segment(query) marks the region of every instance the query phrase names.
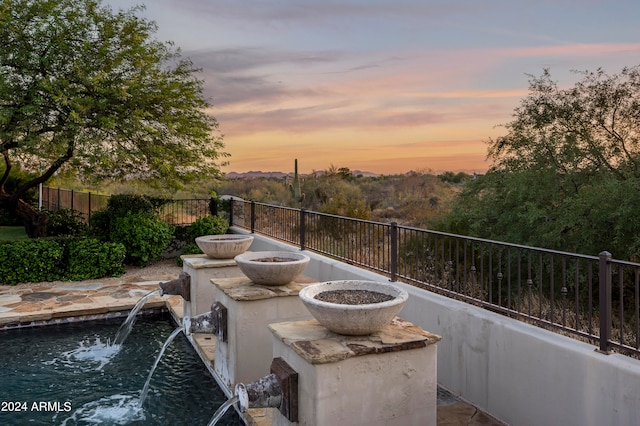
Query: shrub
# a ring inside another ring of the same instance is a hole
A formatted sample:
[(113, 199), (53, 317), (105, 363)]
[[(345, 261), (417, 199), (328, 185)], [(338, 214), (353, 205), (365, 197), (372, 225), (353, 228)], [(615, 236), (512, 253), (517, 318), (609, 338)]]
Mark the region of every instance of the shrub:
[(177, 225), (174, 228), (174, 239), (179, 241), (190, 242), (189, 230), (189, 226)]
[(100, 210), (92, 213), (89, 219), (89, 224), (92, 234), (100, 237), (109, 238), (110, 228), (110, 213), (106, 210)]
[(198, 219), (189, 226), (189, 235), (192, 240), (200, 236), (225, 234), (228, 229), (228, 224), (226, 220), (221, 217), (209, 215)]
[(125, 260), (126, 252), (124, 245), (117, 243), (102, 242), (94, 238), (88, 238), (86, 239), (76, 240), (72, 241), (68, 244), (66, 272), (66, 278), (70, 280), (81, 280), (106, 277), (107, 276), (119, 276), (125, 272), (123, 261)]
[(123, 217), (130, 214), (143, 213), (154, 213), (154, 208), (153, 204), (149, 198), (143, 195), (131, 194), (117, 194), (109, 197), (106, 210), (109, 212), (112, 217)]
[(77, 211), (69, 209), (62, 209), (57, 211), (47, 211), (48, 220), (47, 227), (47, 233), (49, 236), (70, 235), (74, 236), (85, 235), (88, 230), (88, 226), (84, 221), (83, 215)]
[(160, 221), (151, 215), (142, 213), (135, 213), (117, 219), (112, 223), (110, 236), (111, 242), (122, 243), (126, 248), (126, 261), (141, 266), (143, 266), (157, 259), (166, 247), (167, 248), (173, 237), (173, 231), (170, 226)]
[(89, 223), (95, 235), (109, 238), (113, 223), (118, 219), (133, 214), (145, 214), (151, 216), (156, 215), (159, 207), (171, 201), (161, 198), (132, 194), (117, 194), (109, 197), (106, 208), (93, 213), (90, 218)]
[(29, 239), (8, 243), (4, 243), (0, 244), (0, 282), (7, 284), (14, 284), (22, 282), (33, 282), (52, 281), (63, 278), (64, 269), (62, 263), (64, 256), (64, 251), (63, 247), (53, 240), (43, 239)]
[(123, 245), (103, 242), (93, 238), (86, 239), (74, 237), (56, 237), (50, 238), (33, 239), (0, 243), (0, 283), (7, 284), (61, 280), (80, 280), (110, 276), (116, 276), (124, 273), (123, 261), (125, 257), (125, 249)]

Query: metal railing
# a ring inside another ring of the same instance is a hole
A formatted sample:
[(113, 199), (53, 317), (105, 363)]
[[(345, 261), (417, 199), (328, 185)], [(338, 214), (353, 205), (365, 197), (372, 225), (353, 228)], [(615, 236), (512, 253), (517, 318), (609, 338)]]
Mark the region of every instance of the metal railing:
[(597, 257), (506, 243), (402, 226), (392, 223), (381, 223), (247, 201), (231, 201), (230, 206), (230, 223), (236, 226), (299, 246), (303, 250), (309, 250), (386, 275), (393, 281), (399, 280), (436, 293), (482, 307), (486, 309), (594, 344), (604, 354), (614, 351), (640, 358), (640, 264), (613, 259), (607, 251)]
[(182, 226), (189, 225), (198, 219), (206, 216), (210, 214), (209, 205), (211, 199), (178, 199), (174, 200), (170, 200), (160, 208), (159, 214), (159, 218), (163, 221), (169, 224)]
[[(70, 190), (59, 188), (43, 187), (40, 202), (41, 206), (51, 211), (57, 211), (63, 209), (69, 209), (74, 210), (82, 214), (87, 221), (92, 214), (107, 207), (108, 200), (110, 196), (88, 192)], [(159, 209), (158, 214), (160, 219), (165, 222), (174, 225), (188, 225), (192, 223), (197, 219), (207, 216), (210, 212), (210, 199), (206, 198), (202, 199), (185, 199), (167, 200)]]

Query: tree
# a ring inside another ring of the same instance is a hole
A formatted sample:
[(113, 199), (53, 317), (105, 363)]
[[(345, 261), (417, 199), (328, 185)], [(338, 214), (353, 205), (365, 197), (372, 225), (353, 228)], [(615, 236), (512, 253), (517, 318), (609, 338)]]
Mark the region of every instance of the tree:
[(569, 89), (560, 89), (556, 82), (552, 81), (549, 70), (545, 70), (542, 76), (530, 78), (530, 94), (515, 111), (514, 120), (505, 126), (508, 131), (506, 135), (490, 141), (487, 155), (495, 161), (491, 170), (516, 171), (539, 169), (553, 169), (565, 182), (569, 191), (578, 189), (582, 183), (603, 172), (622, 180), (632, 176), (640, 176), (640, 66), (623, 69), (620, 74), (610, 76), (600, 69), (595, 72), (581, 72), (584, 78)]
[[(46, 235), (46, 216), (22, 200), (25, 193), (59, 172), (72, 170), (82, 179), (144, 180), (151, 185), (167, 185), (178, 187), (201, 178), (220, 176), (218, 161), (229, 155), (221, 151), (224, 147), (216, 119), (207, 114), (208, 102), (202, 97), (203, 82), (195, 77), (196, 69), (170, 42), (164, 43), (153, 38), (157, 25), (135, 15), (141, 8), (115, 12), (97, 0), (0, 0), (0, 150), (6, 166), (0, 181), (0, 209), (14, 211), (22, 220), (30, 237)], [(10, 193), (5, 186), (13, 166), (18, 164), (25, 170), (35, 173), (35, 177)]]
[(443, 228), (481, 237), (570, 251), (594, 254), (606, 249), (619, 257), (636, 258), (640, 255), (640, 233), (635, 206), (640, 206), (640, 193), (633, 189), (640, 179), (640, 67), (623, 68), (619, 74), (609, 75), (602, 70), (577, 73), (583, 78), (572, 87), (563, 90), (553, 81), (548, 69), (539, 77), (531, 77), (529, 94), (515, 111), (511, 122), (505, 125), (507, 134), (489, 141), (488, 156), (493, 162), (487, 174), (469, 182), (455, 202)]

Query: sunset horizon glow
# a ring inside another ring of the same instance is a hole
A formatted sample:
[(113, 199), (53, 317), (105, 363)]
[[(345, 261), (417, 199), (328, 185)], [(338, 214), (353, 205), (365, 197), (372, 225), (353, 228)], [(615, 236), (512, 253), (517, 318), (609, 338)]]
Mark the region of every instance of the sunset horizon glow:
[[(209, 111), (218, 121), (229, 158), (223, 172), (276, 171), (290, 173), (297, 158), (301, 174), (325, 170), (332, 166), (381, 174), (395, 174), (413, 171), (484, 173), (491, 164), (486, 159), (488, 141), (505, 134), (504, 127), (528, 92), (529, 79), (548, 69), (561, 87), (570, 87), (581, 78), (571, 71), (595, 71), (599, 68), (612, 75), (640, 63), (640, 33), (636, 30), (640, 4), (633, 1), (561, 0), (534, 2), (476, 2), (469, 0), (435, 3), (416, 0), (351, 0), (319, 2), (283, 0), (232, 2), (204, 2), (196, 0), (154, 0), (139, 14), (158, 23), (158, 40), (173, 41), (201, 72), (206, 97), (212, 105)], [(126, 0), (105, 0), (113, 9), (128, 9), (133, 5)]]

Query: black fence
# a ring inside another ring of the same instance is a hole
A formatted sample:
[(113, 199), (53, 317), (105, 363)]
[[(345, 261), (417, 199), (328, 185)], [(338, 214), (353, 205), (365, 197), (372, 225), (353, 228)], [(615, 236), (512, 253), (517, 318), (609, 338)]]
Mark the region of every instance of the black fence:
[[(52, 211), (57, 211), (63, 209), (69, 209), (74, 210), (82, 214), (87, 221), (93, 213), (106, 208), (109, 196), (95, 193), (70, 190), (58, 188), (44, 187), (42, 189), (41, 203), (42, 207)], [(204, 217), (210, 214), (210, 199), (206, 198), (204, 199), (187, 199), (169, 200), (159, 208), (159, 218), (165, 222), (174, 225), (188, 225), (194, 222), (196, 219)]]
[[(403, 226), (392, 223), (382, 223), (235, 199), (229, 202), (229, 223), (298, 246), (303, 250), (310, 250), (388, 276), (391, 281), (402, 281), (433, 292), (462, 301), (597, 345), (601, 353), (615, 351), (640, 358), (640, 264), (615, 259), (605, 250), (597, 256), (590, 256), (493, 241)], [(105, 208), (109, 196), (57, 188), (43, 187), (41, 202), (43, 207), (53, 211), (67, 208), (80, 212), (88, 219), (92, 213)], [(161, 209), (160, 216), (165, 222), (176, 225), (186, 225), (209, 214), (210, 199), (169, 200)]]
[(636, 357), (640, 357), (640, 264), (613, 259), (608, 252), (590, 256), (512, 244), (402, 226), (392, 223), (381, 223), (247, 201), (231, 201), (230, 206), (230, 221), (233, 225), (299, 246), (303, 250), (309, 250), (386, 275), (392, 281), (401, 281), (517, 319), (594, 344), (601, 353), (619, 352)]

